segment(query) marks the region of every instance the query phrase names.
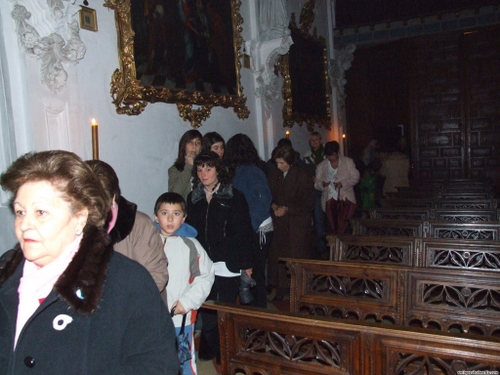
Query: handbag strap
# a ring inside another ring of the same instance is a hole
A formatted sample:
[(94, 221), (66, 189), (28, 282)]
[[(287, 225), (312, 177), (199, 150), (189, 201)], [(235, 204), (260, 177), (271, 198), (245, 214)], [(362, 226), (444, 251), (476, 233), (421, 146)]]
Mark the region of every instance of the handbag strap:
[(187, 314), (183, 314), (181, 329), (179, 333), (180, 335), (184, 334), (185, 325), (186, 321), (186, 318)]

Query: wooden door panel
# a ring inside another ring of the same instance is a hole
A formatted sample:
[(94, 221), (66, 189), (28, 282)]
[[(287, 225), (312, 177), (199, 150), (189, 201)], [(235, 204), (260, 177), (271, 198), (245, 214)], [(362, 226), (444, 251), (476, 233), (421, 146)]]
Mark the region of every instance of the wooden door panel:
[(455, 34), (444, 34), (439, 36), (415, 39), (412, 50), (414, 55), (413, 64), (413, 89), (412, 96), (414, 108), (414, 137), (417, 141), (418, 146), (416, 155), (414, 155), (418, 177), (426, 179), (440, 179), (463, 178), (463, 142), (462, 89), (460, 70), (460, 50), (458, 41)]
[(465, 89), (467, 93), (465, 104), (466, 112), (466, 119), (468, 135), (467, 163), (470, 177), (480, 179), (489, 178), (498, 185), (500, 181), (500, 72), (500, 28), (476, 31), (464, 34), (464, 49), (466, 77)]

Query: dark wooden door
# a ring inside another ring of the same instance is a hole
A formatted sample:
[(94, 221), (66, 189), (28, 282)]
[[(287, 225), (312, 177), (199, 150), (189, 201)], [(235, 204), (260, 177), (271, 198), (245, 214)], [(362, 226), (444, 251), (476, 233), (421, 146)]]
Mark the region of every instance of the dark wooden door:
[(415, 39), (412, 44), (412, 74), (411, 93), (413, 114), (412, 119), (413, 160), (415, 164), (415, 171), (418, 179), (440, 179), (461, 178), (465, 177), (465, 132), (463, 107), (464, 97), (462, 79), (460, 43), (457, 34), (440, 34), (442, 35)]
[(447, 33), (412, 40), (411, 92), (413, 156), (416, 177), (420, 179), (489, 178), (499, 186), (500, 180), (500, 28), (474, 31)]
[(466, 163), (469, 172), (467, 177), (476, 178), (489, 178), (500, 186), (500, 28), (490, 29), (465, 33), (463, 37), (466, 75), (465, 119), (467, 134)]

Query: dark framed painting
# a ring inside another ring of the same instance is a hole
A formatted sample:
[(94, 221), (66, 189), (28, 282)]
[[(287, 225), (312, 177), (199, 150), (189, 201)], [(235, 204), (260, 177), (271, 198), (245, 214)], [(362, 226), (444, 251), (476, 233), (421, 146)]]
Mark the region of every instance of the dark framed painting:
[(182, 118), (190, 123), (194, 128), (201, 126), (201, 121), (209, 117), (211, 108), (215, 106), (232, 107), (240, 118), (246, 118), (249, 114), (242, 91), (240, 80), (242, 38), (241, 33), (243, 20), (239, 12), (242, 0), (106, 0), (104, 5), (115, 11), (120, 67), (113, 74), (111, 85), (111, 94), (118, 113), (133, 115), (140, 114), (148, 103), (163, 102), (176, 104)]
[(282, 92), (284, 100), (283, 115), (284, 127), (292, 127), (296, 122), (301, 126), (305, 123), (311, 132), (316, 126), (330, 129), (331, 123), (331, 87), (329, 82), (327, 48), (325, 38), (316, 36), (316, 30), (311, 35), (302, 23), (300, 28), (296, 25), (294, 15), (289, 25), (293, 42), (287, 54), (283, 56), (279, 62), (279, 69), (283, 77), (283, 87)]

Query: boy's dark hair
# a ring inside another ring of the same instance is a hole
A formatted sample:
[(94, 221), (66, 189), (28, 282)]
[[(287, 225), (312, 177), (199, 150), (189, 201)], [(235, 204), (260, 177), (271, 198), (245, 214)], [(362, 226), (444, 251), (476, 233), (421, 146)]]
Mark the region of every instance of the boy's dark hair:
[(174, 192), (167, 192), (162, 194), (157, 198), (154, 209), (154, 213), (156, 216), (162, 204), (178, 204), (182, 207), (181, 208), (184, 215), (185, 217), (187, 213), (186, 206), (186, 202), (184, 198), (179, 194)]

